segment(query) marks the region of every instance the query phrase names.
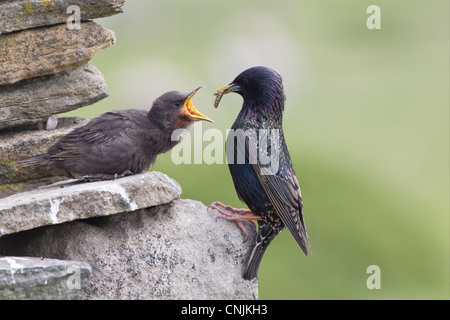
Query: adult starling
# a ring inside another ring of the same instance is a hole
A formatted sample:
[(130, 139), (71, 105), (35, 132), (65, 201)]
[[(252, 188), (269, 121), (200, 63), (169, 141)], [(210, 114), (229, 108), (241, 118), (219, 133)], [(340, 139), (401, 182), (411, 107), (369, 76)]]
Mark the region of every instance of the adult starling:
[[(248, 207), (250, 211), (243, 209), (235, 209), (217, 202), (210, 206), (222, 213), (224, 218), (237, 221), (244, 220), (258, 220), (258, 231), (255, 246), (252, 251), (243, 277), (249, 280), (257, 277), (259, 265), (265, 251), (270, 243), (275, 237), (286, 226), (306, 255), (308, 254), (307, 243), (311, 252), (309, 240), (303, 216), (303, 209), (301, 193), (284, 137), (282, 125), (282, 114), (284, 110), (285, 98), (281, 75), (266, 67), (253, 67), (242, 72), (229, 84), (216, 91), (215, 107), (217, 107), (223, 94), (234, 92), (240, 94), (243, 98), (243, 106), (234, 123), (227, 139), (227, 157), (230, 171), (238, 196)], [(279, 162), (273, 164), (261, 158), (270, 155)], [(243, 133), (240, 137), (236, 133), (240, 128)]]
[(92, 120), (85, 125), (74, 130), (63, 137), (48, 149), (46, 153), (16, 162), (17, 167), (24, 167), (34, 165), (43, 165), (52, 166), (64, 170), (68, 176), (87, 181), (113, 179), (127, 175), (140, 173), (147, 170), (155, 163), (157, 155), (166, 152), (179, 143), (180, 139), (173, 139), (172, 134), (176, 129), (187, 128), (196, 121), (203, 120), (213, 122), (210, 118), (200, 113), (193, 105), (191, 100), (201, 87), (189, 93), (175, 91), (167, 92), (156, 99), (149, 111), (135, 109), (107, 112)]

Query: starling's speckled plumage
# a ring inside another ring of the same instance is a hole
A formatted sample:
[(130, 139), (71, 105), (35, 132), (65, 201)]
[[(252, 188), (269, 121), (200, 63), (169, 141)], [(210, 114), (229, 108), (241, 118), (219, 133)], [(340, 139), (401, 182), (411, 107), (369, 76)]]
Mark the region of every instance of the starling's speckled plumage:
[[(252, 149), (259, 151), (260, 147), (257, 139), (246, 139), (246, 146), (245, 151), (234, 144), (234, 162), (229, 164), (230, 172), (239, 198), (246, 204), (253, 214), (262, 218), (258, 223), (259, 228), (255, 247), (252, 252), (244, 276), (245, 280), (256, 278), (260, 262), (267, 247), (279, 232), (286, 226), (307, 256), (309, 241), (302, 210), (303, 207), (301, 193), (284, 137), (282, 125), (282, 115), (284, 108), (285, 98), (282, 79), (278, 73), (266, 67), (253, 67), (239, 74), (229, 85), (223, 87), (215, 93), (219, 95), (216, 106), (222, 94), (232, 92), (240, 94), (244, 100), (242, 108), (232, 127), (233, 130), (242, 129), (245, 133), (262, 129), (272, 130), (278, 128), (279, 148), (275, 150), (275, 141), (267, 140), (267, 151), (278, 153), (279, 157), (278, 170), (272, 174), (264, 174), (264, 170), (267, 166), (258, 161), (250, 161)], [(240, 152), (245, 152), (246, 163), (237, 163)], [(269, 132), (268, 137), (272, 137)], [(226, 143), (230, 143), (229, 138)]]
[(190, 126), (194, 121), (201, 120), (212, 121), (212, 120), (198, 112), (192, 104), (191, 99), (200, 88), (197, 89), (189, 93), (175, 91), (167, 92), (155, 100), (150, 111), (133, 109), (108, 112), (92, 120), (85, 125), (74, 130), (60, 139), (43, 154), (17, 162), (17, 167), (25, 167), (33, 165), (41, 165), (52, 166), (63, 170), (70, 176), (78, 179), (95, 180), (114, 179), (115, 177), (144, 172), (155, 162), (157, 155), (168, 151), (180, 141), (172, 141), (171, 137), (174, 130)]

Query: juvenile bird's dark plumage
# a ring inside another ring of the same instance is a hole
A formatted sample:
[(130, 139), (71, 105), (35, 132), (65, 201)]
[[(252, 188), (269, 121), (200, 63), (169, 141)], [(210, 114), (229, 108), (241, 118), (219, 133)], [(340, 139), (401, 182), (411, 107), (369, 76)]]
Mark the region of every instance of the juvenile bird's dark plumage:
[(146, 171), (156, 160), (157, 155), (166, 152), (176, 145), (180, 140), (172, 140), (172, 133), (177, 129), (189, 127), (194, 121), (202, 120), (211, 121), (211, 119), (203, 115), (193, 106), (191, 99), (200, 88), (188, 93), (175, 91), (167, 92), (155, 100), (150, 111), (133, 109), (108, 112), (92, 120), (85, 125), (74, 130), (62, 138), (52, 146), (43, 154), (16, 162), (17, 167), (25, 167), (33, 165), (43, 165), (56, 167), (65, 171), (67, 175), (78, 179), (91, 180), (99, 180), (112, 179), (130, 174), (136, 174)]
[[(285, 98), (281, 75), (266, 67), (255, 67), (246, 70), (239, 75), (229, 84), (219, 89), (216, 93), (217, 97), (215, 104), (217, 106), (223, 94), (234, 92), (240, 94), (243, 98), (243, 106), (232, 127), (233, 130), (242, 129), (245, 133), (245, 148), (240, 147), (238, 143), (234, 143), (233, 154), (233, 161), (229, 161), (229, 169), (239, 198), (247, 205), (251, 212), (242, 216), (242, 220), (251, 220), (251, 214), (255, 215), (252, 220), (258, 220), (258, 231), (256, 243), (243, 276), (246, 280), (256, 278), (259, 265), (265, 251), (270, 243), (275, 237), (286, 226), (307, 256), (309, 241), (303, 216), (303, 209), (301, 193), (284, 137), (282, 125), (282, 115), (284, 110)], [(265, 154), (275, 156), (279, 163), (270, 163), (262, 161), (260, 157)], [(216, 202), (213, 207), (225, 214), (225, 206)], [(245, 163), (238, 163), (241, 153), (245, 153)], [(260, 139), (262, 133), (266, 132), (266, 145), (261, 145), (264, 139)], [(258, 138), (252, 138), (251, 132), (259, 134)], [(232, 217), (231, 220), (239, 220), (239, 217)], [(277, 135), (273, 136), (271, 131), (276, 131)], [(229, 138), (226, 144), (233, 143)]]

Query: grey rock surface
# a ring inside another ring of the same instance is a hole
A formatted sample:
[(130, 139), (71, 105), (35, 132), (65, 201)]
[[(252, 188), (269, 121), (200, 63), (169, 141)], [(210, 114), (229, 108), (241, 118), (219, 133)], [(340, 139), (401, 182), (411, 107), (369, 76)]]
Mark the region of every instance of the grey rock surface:
[(249, 241), (243, 242), (243, 234), (236, 223), (216, 218), (218, 214), (215, 210), (209, 210), (199, 201), (179, 199), (167, 204), (132, 212), (56, 225), (10, 235), (0, 238), (0, 253), (12, 255), (34, 255), (53, 258), (86, 261), (92, 268), (92, 278), (82, 298), (87, 299), (258, 299), (257, 280), (247, 281), (242, 278), (242, 273), (251, 248), (255, 240), (255, 228), (245, 221), (249, 234)]
[(34, 299), (38, 300), (49, 299), (80, 299), (87, 285), (91, 272), (90, 266), (86, 263), (74, 261), (65, 261), (53, 259), (44, 259), (33, 257), (0, 257), (0, 300), (9, 299), (13, 300), (20, 299)]
[(77, 69), (25, 80), (11, 85), (4, 86), (0, 86), (0, 129), (42, 121), (53, 115), (70, 111), (88, 105), (92, 104), (108, 96), (108, 91), (103, 75), (93, 65), (85, 64)]
[(32, 190), (28, 192), (15, 194), (0, 200), (0, 236), (25, 230), (29, 230), (42, 226), (61, 223), (76, 220), (115, 214), (167, 203), (179, 197), (182, 191), (178, 183), (161, 172), (147, 172), (140, 174), (134, 175), (114, 180), (83, 183), (73, 180), (69, 180)]
[(94, 1), (88, 0), (50, 0), (45, 1), (39, 0), (9, 0), (0, 2), (0, 34), (20, 30), (54, 24), (66, 23), (68, 19), (74, 13), (71, 11), (67, 12), (69, 6), (73, 5), (78, 6), (81, 20), (92, 19), (110, 16), (119, 13), (123, 12), (122, 7), (124, 4), (125, 0), (98, 0)]
[(111, 45), (115, 42), (115, 36), (113, 32), (101, 26), (94, 22), (90, 21), (88, 22), (82, 22), (79, 30), (71, 30), (67, 28), (65, 24), (35, 28), (7, 34), (0, 35), (0, 85), (11, 84), (15, 83), (21, 80), (77, 68), (88, 62), (94, 55), (98, 51)]

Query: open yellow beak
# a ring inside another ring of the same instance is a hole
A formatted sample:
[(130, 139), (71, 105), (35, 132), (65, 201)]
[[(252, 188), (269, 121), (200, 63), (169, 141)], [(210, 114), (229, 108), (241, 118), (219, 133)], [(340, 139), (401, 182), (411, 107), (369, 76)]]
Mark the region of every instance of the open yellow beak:
[(214, 122), (213, 120), (206, 116), (200, 113), (194, 106), (191, 101), (192, 97), (203, 87), (198, 87), (198, 88), (192, 91), (188, 96), (183, 105), (184, 111), (187, 116), (191, 119), (195, 121), (199, 121), (203, 120), (205, 121)]

